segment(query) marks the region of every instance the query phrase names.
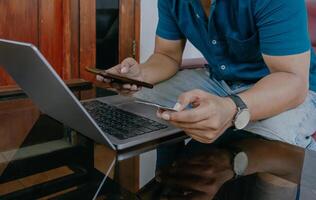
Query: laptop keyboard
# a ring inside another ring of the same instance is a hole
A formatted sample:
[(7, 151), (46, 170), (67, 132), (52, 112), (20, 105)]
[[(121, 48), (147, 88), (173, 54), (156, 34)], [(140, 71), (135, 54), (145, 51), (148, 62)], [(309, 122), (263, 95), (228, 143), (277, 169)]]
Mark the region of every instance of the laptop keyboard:
[(120, 109), (102, 102), (96, 100), (82, 103), (85, 108), (96, 122), (99, 126), (104, 132), (113, 136), (121, 140), (122, 140), (142, 135), (148, 133), (156, 131), (167, 128), (168, 126), (152, 120)]

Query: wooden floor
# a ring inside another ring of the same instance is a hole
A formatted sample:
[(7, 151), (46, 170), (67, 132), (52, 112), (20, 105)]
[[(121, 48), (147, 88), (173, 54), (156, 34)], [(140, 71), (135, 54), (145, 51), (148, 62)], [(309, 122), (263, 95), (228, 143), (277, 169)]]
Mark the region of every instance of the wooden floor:
[[(73, 172), (72, 170), (65, 166), (66, 167), (62, 167), (42, 173), (27, 177), (14, 181), (4, 184), (0, 184), (0, 196), (6, 194), (26, 188), (42, 183), (53, 180), (57, 178), (72, 174)], [(96, 145), (95, 148), (95, 167), (100, 171), (105, 174), (109, 168), (112, 163), (112, 160), (106, 158), (111, 158), (115, 155), (110, 150), (109, 152), (107, 148), (101, 145)], [(114, 172), (113, 168), (110, 173), (110, 177), (113, 178)], [(62, 192), (67, 192), (67, 191), (75, 189), (76, 188), (72, 188), (70, 189)], [(0, 159), (2, 158), (3, 159), (0, 153)], [(42, 199), (47, 199), (48, 197), (44, 198)], [(0, 166), (0, 171), (1, 169), (1, 164)], [(56, 195), (55, 193), (54, 196)]]

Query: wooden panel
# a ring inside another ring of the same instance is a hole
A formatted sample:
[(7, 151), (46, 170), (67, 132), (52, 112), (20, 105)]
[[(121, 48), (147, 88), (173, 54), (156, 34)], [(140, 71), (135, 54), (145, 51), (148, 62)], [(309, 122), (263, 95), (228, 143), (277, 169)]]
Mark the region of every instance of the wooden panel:
[(68, 80), (72, 78), (79, 78), (79, 30), (79, 0), (39, 0), (39, 16), (40, 20), (39, 29), (39, 41), (40, 49), (48, 60), (52, 65), (60, 76), (65, 80)]
[[(0, 38), (8, 39), (32, 43), (38, 47), (50, 63), (61, 77), (66, 80), (73, 78), (79, 78), (79, 25), (79, 13), (79, 0), (0, 0)], [(11, 85), (15, 83), (9, 76), (0, 69), (0, 85)], [(86, 5), (92, 4), (95, 5), (94, 1), (85, 1)], [(90, 28), (83, 31), (87, 32), (91, 32)], [(91, 18), (96, 18), (93, 14)]]
[[(136, 55), (133, 55), (133, 47), (135, 41), (136, 43), (136, 47), (140, 45), (137, 44), (137, 39), (139, 42), (139, 38), (140, 21), (139, 23), (140, 17), (140, 13), (136, 13), (138, 9), (140, 9), (140, 0), (120, 0), (120, 10), (119, 41), (119, 62), (128, 57), (133, 57), (135, 56), (137, 60), (139, 56), (137, 48), (136, 49)], [(139, 190), (139, 182), (140, 180), (139, 175), (140, 163), (139, 157), (136, 157), (120, 162), (118, 169), (119, 169), (119, 181), (121, 185), (131, 191), (135, 192)]]
[(63, 12), (63, 50), (62, 48), (63, 54), (63, 69), (62, 73), (64, 79), (79, 78), (79, 25), (79, 0), (62, 0)]
[(63, 56), (62, 75), (64, 79), (69, 79), (71, 78), (72, 70), (72, 64), (71, 60), (72, 54), (72, 38), (71, 19), (72, 19), (71, 12), (71, 0), (62, 0), (62, 11), (63, 15), (62, 20), (63, 20), (62, 29), (63, 35), (62, 42), (63, 46), (62, 50)]
[(135, 23), (134, 21), (135, 27), (135, 37), (136, 53), (135, 57), (138, 62), (140, 61), (140, 40), (141, 24), (141, 0), (135, 0)]
[(119, 61), (121, 61), (128, 57), (133, 57), (133, 43), (135, 39), (135, 1), (133, 0), (120, 0), (120, 15), (119, 36)]
[(71, 78), (79, 78), (80, 76), (80, 72), (79, 57), (80, 53), (79, 49), (80, 35), (80, 12), (79, 8), (80, 8), (79, 4), (79, 0), (70, 0), (70, 16), (71, 24), (70, 22), (71, 32), (71, 39), (70, 37), (71, 43), (71, 69)]
[(63, 5), (62, 0), (39, 0), (39, 17), (40, 21), (39, 26), (39, 48), (43, 54), (49, 62), (54, 68), (58, 74), (64, 77), (63, 70), (63, 35), (64, 37), (63, 28)]
[(0, 0), (0, 38), (2, 38), (21, 41), (33, 43), (34, 45), (38, 45), (38, 36), (37, 27), (38, 21), (37, 17), (38, 15), (37, 0)]
[[(0, 0), (0, 38), (5, 39), (15, 40), (32, 43), (35, 45), (38, 45), (38, 0)], [(5, 85), (14, 84), (14, 81), (3, 71), (5, 70), (0, 69), (0, 85)]]
[(80, 0), (80, 77), (90, 81), (95, 81), (95, 76), (85, 71), (86, 66), (87, 67), (92, 67), (96, 65), (96, 1), (94, 0)]
[(119, 169), (119, 182), (122, 187), (127, 189), (130, 191), (135, 192), (139, 191), (140, 187), (140, 172), (139, 174), (140, 167), (140, 163), (139, 156), (126, 160), (122, 161), (120, 161), (118, 169)]

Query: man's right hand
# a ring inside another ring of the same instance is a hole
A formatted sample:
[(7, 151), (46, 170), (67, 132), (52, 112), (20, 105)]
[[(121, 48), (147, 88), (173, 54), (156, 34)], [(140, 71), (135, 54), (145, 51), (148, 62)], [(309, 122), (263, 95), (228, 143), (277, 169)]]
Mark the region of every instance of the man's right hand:
[[(105, 71), (107, 72), (121, 76), (141, 81), (145, 81), (142, 72), (141, 68), (136, 60), (132, 58), (126, 58), (126, 59), (122, 61), (122, 63), (115, 66)], [(103, 78), (103, 77), (98, 75), (96, 80), (110, 84), (111, 88), (112, 88), (117, 92), (123, 95), (131, 95), (136, 92), (140, 90), (142, 88), (136, 85), (126, 84), (120, 84), (112, 82), (108, 79)]]

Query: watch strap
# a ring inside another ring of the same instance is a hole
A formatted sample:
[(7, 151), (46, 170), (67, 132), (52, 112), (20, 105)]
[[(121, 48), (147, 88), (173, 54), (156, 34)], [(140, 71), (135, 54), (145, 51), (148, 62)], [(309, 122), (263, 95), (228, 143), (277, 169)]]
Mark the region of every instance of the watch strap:
[(247, 105), (246, 105), (242, 99), (237, 95), (235, 94), (233, 94), (229, 96), (234, 102), (236, 104), (237, 108), (241, 110), (248, 109)]

